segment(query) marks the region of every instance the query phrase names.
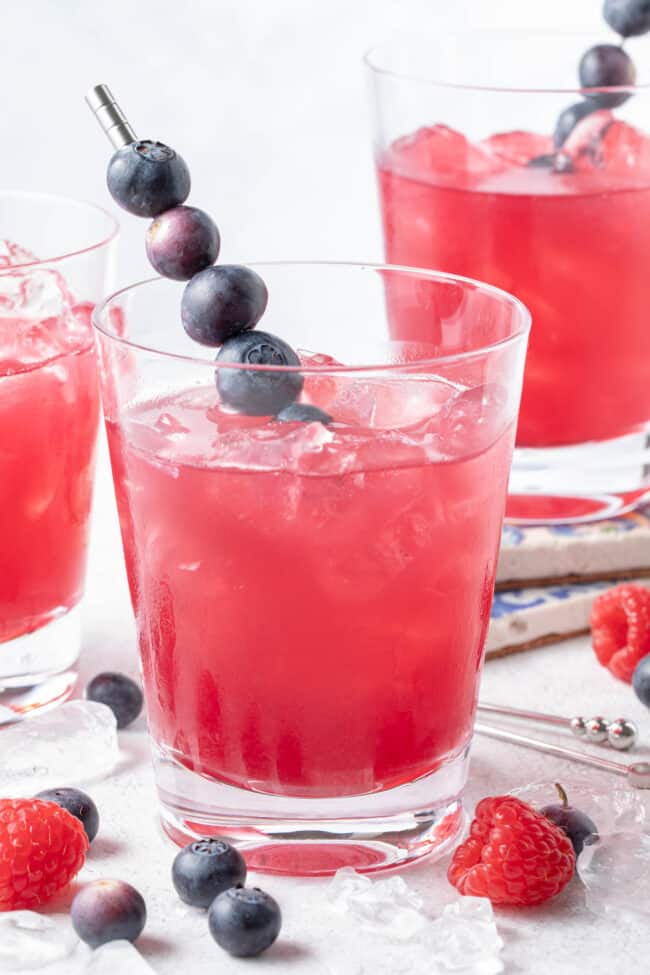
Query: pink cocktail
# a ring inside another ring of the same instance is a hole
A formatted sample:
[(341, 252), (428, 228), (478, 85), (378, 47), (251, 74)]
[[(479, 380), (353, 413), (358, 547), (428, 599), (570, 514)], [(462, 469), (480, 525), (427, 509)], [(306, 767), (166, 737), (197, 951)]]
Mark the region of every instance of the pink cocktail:
[[(17, 240), (0, 240), (0, 531), (3, 541), (0, 551), (0, 689), (5, 689), (4, 703), (11, 704), (9, 689), (33, 685), (73, 664), (79, 651), (78, 605), (83, 591), (99, 408), (91, 313), (104, 281), (106, 254), (115, 231), (109, 216), (86, 205), (47, 197), (0, 193), (0, 227), (10, 229)], [(61, 258), (53, 251), (57, 219), (61, 220), (59, 231)], [(30, 706), (47, 703), (49, 691), (44, 687), (41, 700), (32, 696)], [(41, 260), (25, 247), (40, 248)], [(52, 693), (61, 696), (59, 686)]]
[[(426, 267), (485, 280), (518, 296), (531, 310), (533, 325), (525, 372), (508, 514), (525, 521), (572, 521), (612, 515), (640, 502), (650, 492), (649, 471), (650, 392), (646, 364), (650, 354), (650, 333), (646, 326), (646, 259), (650, 241), (650, 137), (647, 133), (648, 85), (629, 86), (600, 94), (615, 107), (594, 107), (595, 93), (571, 89), (562, 82), (575, 83), (577, 62), (590, 41), (575, 37), (462, 36), (450, 38), (444, 52), (415, 41), (376, 49), (367, 56), (374, 98), (377, 171), (387, 260), (397, 264)], [(435, 322), (410, 305), (391, 317), (394, 337), (438, 343), (455, 326), (455, 307), (441, 307)]]
[[(459, 797), (464, 781), (491, 598), (516, 417), (528, 316), (522, 307), (500, 292), (430, 274), (371, 267), (266, 265), (262, 270), (271, 296), (264, 323), (297, 346), (316, 345), (318, 353), (301, 352), (302, 401), (324, 409), (333, 422), (282, 422), (271, 417), (245, 416), (223, 407), (216, 390), (214, 363), (201, 359), (178, 323), (178, 286), (161, 280), (137, 286), (108, 301), (96, 318), (102, 352), (104, 401), (123, 539), (137, 621), (164, 826), (178, 839), (199, 832), (225, 834), (248, 849), (249, 862), (274, 870), (320, 874), (348, 862), (367, 869), (407, 860), (444, 845), (460, 826)], [(432, 345), (389, 341), (385, 300), (403, 279), (416, 288), (423, 311), (462, 290), (468, 316), (445, 356), (428, 358)], [(117, 332), (109, 316), (118, 312), (123, 325)]]

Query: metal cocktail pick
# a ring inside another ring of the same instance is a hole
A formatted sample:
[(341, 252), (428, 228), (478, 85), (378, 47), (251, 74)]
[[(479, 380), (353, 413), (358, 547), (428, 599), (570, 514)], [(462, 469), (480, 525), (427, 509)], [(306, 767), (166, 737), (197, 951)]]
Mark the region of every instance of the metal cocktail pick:
[(107, 85), (101, 83), (91, 88), (85, 96), (86, 102), (115, 149), (118, 149), (136, 140), (137, 136)]
[(586, 719), (580, 716), (569, 718), (555, 715), (479, 702), (478, 707), (479, 711), (561, 727), (568, 729), (578, 738), (582, 738), (591, 743), (611, 745), (615, 750), (624, 751), (632, 749), (638, 740), (638, 730), (635, 723), (624, 718), (618, 718), (611, 722), (600, 715)]
[(598, 756), (571, 749), (538, 739), (532, 738), (478, 722), (474, 725), (476, 733), (498, 740), (507, 742), (606, 771), (625, 777), (630, 785), (637, 789), (650, 789), (650, 762), (641, 762), (628, 765)]

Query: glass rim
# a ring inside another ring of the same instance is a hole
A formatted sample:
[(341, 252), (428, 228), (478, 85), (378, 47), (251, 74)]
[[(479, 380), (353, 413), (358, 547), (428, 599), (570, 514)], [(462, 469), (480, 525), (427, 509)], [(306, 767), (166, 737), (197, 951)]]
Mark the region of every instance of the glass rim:
[[(490, 85), (445, 81), (414, 71), (400, 71), (381, 64), (380, 59), (381, 52), (412, 49), (417, 45), (423, 43), (422, 38), (413, 36), (379, 42), (366, 49), (362, 57), (362, 62), (369, 71), (376, 75), (401, 81), (407, 81), (437, 89), (497, 94), (524, 95), (560, 95), (589, 97), (599, 94), (630, 94), (650, 92), (650, 82), (632, 85), (592, 87), (570, 86), (526, 86)], [(515, 37), (529, 36), (531, 32), (523, 29), (503, 30), (482, 29), (477, 31), (471, 31), (471, 36), (500, 37), (510, 36)], [(554, 38), (583, 37), (588, 32), (568, 31), (540, 32)], [(470, 32), (456, 31), (447, 36), (460, 37), (470, 36)]]
[[(351, 365), (309, 365), (281, 366), (220, 362), (218, 368), (246, 371), (289, 373), (299, 373), (306, 375), (347, 374), (375, 372), (402, 372), (406, 370), (463, 361), (501, 350), (517, 343), (528, 336), (532, 320), (530, 311), (519, 298), (500, 288), (475, 279), (441, 271), (398, 265), (367, 262), (327, 261), (297, 261), (279, 260), (250, 262), (245, 265), (259, 271), (265, 268), (330, 268), (405, 274), (472, 287), (511, 307), (518, 321), (511, 334), (505, 338), (461, 352), (422, 358), (412, 362), (386, 363), (363, 363)], [(95, 305), (92, 314), (92, 326), (106, 338), (132, 350), (171, 359), (215, 368), (216, 359), (168, 351), (131, 340), (106, 326), (103, 316), (120, 297), (152, 284), (166, 282), (164, 277), (156, 276), (132, 283), (114, 292)]]
[(12, 264), (5, 268), (0, 268), (0, 274), (18, 269), (34, 268), (45, 265), (49, 265), (73, 258), (88, 254), (107, 246), (117, 238), (120, 230), (120, 225), (116, 217), (105, 208), (93, 202), (62, 194), (23, 190), (0, 190), (0, 202), (11, 199), (20, 200), (20, 199), (71, 205), (99, 214), (108, 221), (109, 229), (101, 235), (101, 239), (85, 246), (71, 250), (49, 257), (40, 257), (35, 260)]

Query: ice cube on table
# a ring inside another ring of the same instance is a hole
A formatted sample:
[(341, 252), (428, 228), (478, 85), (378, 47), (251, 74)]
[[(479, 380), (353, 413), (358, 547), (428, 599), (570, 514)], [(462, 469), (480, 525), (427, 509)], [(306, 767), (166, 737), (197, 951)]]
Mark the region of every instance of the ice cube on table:
[(374, 935), (365, 945), (363, 964), (357, 969), (345, 953), (334, 950), (330, 965), (332, 972), (338, 975), (356, 975), (357, 971), (369, 975), (396, 975), (403, 972), (409, 975), (440, 975), (451, 972), (461, 975), (497, 975), (504, 970), (500, 955), (503, 944), (496, 927), (491, 904), (485, 899), (465, 897), (446, 905), (439, 916), (434, 919), (428, 914), (423, 899), (400, 876), (377, 881), (358, 874), (350, 867), (337, 872), (329, 886), (327, 896), (334, 909), (345, 919), (345, 923), (356, 930), (360, 927)]
[(154, 971), (141, 955), (133, 944), (124, 940), (108, 942), (99, 948), (95, 949), (82, 970), (84, 975), (153, 975)]
[[(647, 816), (644, 802), (638, 791), (628, 788), (609, 785), (607, 788), (600, 787), (585, 776), (577, 776), (569, 780), (562, 780), (562, 786), (566, 793), (570, 805), (588, 815), (597, 826), (600, 837), (623, 831), (632, 831), (638, 833), (643, 831)], [(545, 806), (561, 803), (554, 782), (546, 781), (531, 784), (513, 792), (518, 798), (539, 810)]]
[(0, 914), (0, 972), (17, 972), (37, 970), (71, 957), (78, 946), (78, 939), (67, 918), (56, 918), (29, 911), (17, 911)]
[(427, 934), (427, 943), (430, 948), (430, 958), (434, 966), (433, 971), (462, 973), (462, 975), (498, 975), (505, 969), (500, 957), (503, 944), (496, 927), (491, 903), (485, 898), (462, 897), (457, 901), (446, 906), (441, 916), (432, 923)]
[(103, 704), (82, 700), (74, 700), (65, 703), (53, 710), (0, 728), (0, 793), (6, 797), (32, 795), (43, 789), (63, 784), (72, 785), (90, 782), (108, 775), (113, 769), (119, 757), (116, 720), (111, 710)]
[(650, 829), (625, 829), (601, 837), (597, 843), (585, 847), (577, 862), (577, 872), (584, 886), (587, 908), (595, 914), (618, 922), (638, 922), (640, 917), (650, 920)]
[(366, 930), (381, 932), (384, 936), (398, 940), (410, 940), (426, 923), (426, 918), (422, 911), (423, 903), (419, 895), (412, 891), (401, 877), (393, 877), (375, 882), (357, 873), (351, 868), (342, 868), (333, 878), (328, 891), (328, 897), (335, 909), (357, 919)]

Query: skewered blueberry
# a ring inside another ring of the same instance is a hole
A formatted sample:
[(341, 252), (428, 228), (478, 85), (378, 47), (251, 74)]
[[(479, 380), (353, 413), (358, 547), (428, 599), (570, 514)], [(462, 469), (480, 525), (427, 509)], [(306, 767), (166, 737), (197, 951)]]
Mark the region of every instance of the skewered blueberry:
[[(296, 399), (301, 392), (304, 380), (300, 372), (283, 370), (222, 368), (216, 367), (217, 388), (224, 403), (238, 411), (250, 415), (276, 415)], [(217, 363), (269, 366), (276, 367), (298, 366), (301, 362), (293, 349), (280, 338), (262, 331), (240, 333), (224, 342), (217, 356)]]
[(166, 210), (183, 203), (190, 193), (190, 176), (188, 167), (182, 158), (171, 148), (162, 143), (147, 140), (133, 142), (117, 150), (109, 162), (107, 173), (107, 183), (109, 191), (117, 204), (134, 215), (144, 217), (154, 217)]
[(646, 655), (637, 664), (633, 674), (632, 682), (634, 691), (639, 700), (647, 707), (650, 708), (650, 655)]
[(181, 850), (174, 859), (172, 870), (172, 881), (181, 900), (193, 906), (207, 908), (219, 894), (228, 889), (244, 883), (247, 871), (245, 862), (239, 851), (226, 842), (213, 838), (205, 838), (192, 843)]
[(277, 420), (288, 423), (293, 422), (302, 422), (306, 423), (315, 422), (320, 422), (327, 425), (333, 421), (333, 417), (316, 406), (309, 404), (293, 403), (280, 411), (277, 416)]
[(94, 948), (111, 941), (120, 940), (135, 941), (144, 929), (147, 915), (145, 902), (141, 894), (132, 886), (124, 882), (116, 880), (97, 880), (85, 885), (75, 897), (71, 906), (70, 913), (74, 930), (82, 941)]
[(118, 729), (123, 729), (133, 722), (139, 715), (143, 706), (143, 695), (141, 689), (131, 678), (119, 673), (105, 672), (97, 675), (87, 685), (85, 695), (87, 699), (106, 705), (114, 712)]
[(239, 957), (251, 957), (259, 954), (268, 948), (276, 939), (280, 930), (282, 921), (280, 907), (273, 898), (258, 888), (235, 887), (224, 892), (216, 898), (209, 909), (208, 918), (210, 932), (215, 941), (230, 954)]
[(217, 267), (209, 267), (194, 276), (184, 290), (181, 306), (181, 318), (187, 334), (196, 341), (206, 345), (216, 346), (233, 336), (253, 328), (262, 316), (266, 308), (268, 297), (266, 286), (260, 276), (250, 268), (237, 265), (221, 265)]
[(576, 857), (582, 852), (584, 845), (596, 842), (598, 838), (598, 829), (595, 823), (584, 813), (569, 805), (566, 793), (560, 785), (555, 784), (562, 803), (546, 806), (540, 812), (565, 832), (573, 846)]
[[(586, 52), (580, 62), (579, 73), (581, 88), (604, 88), (634, 85), (636, 78), (636, 70), (630, 57), (623, 49), (615, 45), (601, 44), (593, 47)], [(587, 96), (601, 108), (613, 108), (622, 104), (630, 97), (628, 92), (586, 92)]]
[(623, 38), (641, 35), (650, 31), (650, 0), (605, 0), (603, 11), (604, 20)]
[(68, 787), (69, 788), (59, 788), (43, 791), (37, 794), (35, 798), (55, 803), (79, 820), (83, 826), (89, 843), (93, 841), (97, 834), (99, 827), (99, 816), (97, 808), (92, 799), (85, 793), (77, 789)]
[(188, 280), (201, 271), (214, 264), (218, 256), (220, 245), (220, 236), (217, 226), (208, 214), (198, 208), (186, 206), (177, 206), (159, 215), (148, 228), (146, 236), (146, 250), (149, 261), (159, 274), (175, 280)]
[(558, 149), (562, 146), (576, 125), (584, 118), (598, 109), (599, 107), (595, 99), (585, 99), (584, 101), (571, 105), (562, 112), (558, 118), (553, 136), (554, 147)]

